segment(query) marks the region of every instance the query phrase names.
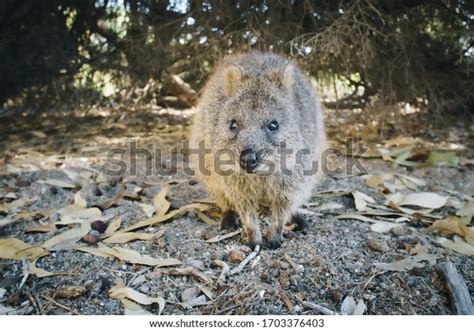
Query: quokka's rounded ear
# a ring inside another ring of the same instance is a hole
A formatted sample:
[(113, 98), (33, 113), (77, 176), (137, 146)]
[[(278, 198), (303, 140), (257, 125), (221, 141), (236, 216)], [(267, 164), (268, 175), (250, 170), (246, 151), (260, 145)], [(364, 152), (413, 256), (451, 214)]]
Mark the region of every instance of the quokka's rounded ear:
[(288, 61), (282, 68), (280, 72), (280, 78), (282, 86), (290, 92), (293, 88), (294, 83), (295, 79), (295, 68), (292, 62)]
[(224, 70), (223, 76), (224, 78), (223, 86), (224, 90), (224, 94), (228, 96), (228, 95), (232, 94), (232, 92), (236, 90), (240, 83), (242, 79), (243, 73), (242, 69), (238, 66), (234, 64), (229, 64)]
[(271, 75), (271, 80), (272, 80), (279, 86), (284, 89), (288, 91), (292, 91), (295, 79), (295, 67), (291, 61), (287, 61), (281, 68), (275, 70)]

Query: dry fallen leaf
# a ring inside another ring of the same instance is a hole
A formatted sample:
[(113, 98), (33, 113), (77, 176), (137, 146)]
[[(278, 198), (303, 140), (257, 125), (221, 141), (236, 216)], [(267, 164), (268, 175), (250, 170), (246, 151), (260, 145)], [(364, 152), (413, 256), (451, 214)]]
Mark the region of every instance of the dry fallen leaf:
[(72, 244), (78, 241), (90, 231), (90, 221), (84, 221), (80, 227), (75, 228), (66, 231), (58, 235), (53, 237), (42, 244), (42, 248), (43, 247), (48, 250), (58, 250), (68, 248)]
[(35, 261), (29, 262), (28, 263), (28, 269), (29, 273), (34, 275), (39, 278), (54, 276), (63, 275), (71, 275), (71, 273), (61, 272), (50, 272), (46, 270), (40, 268), (36, 266), (37, 261), (38, 259), (33, 260)]
[(336, 219), (354, 219), (359, 220), (364, 222), (373, 223), (377, 222), (377, 220), (370, 218), (359, 214), (351, 213), (347, 213), (349, 214), (344, 214), (336, 216)]
[(104, 243), (109, 244), (125, 243), (136, 240), (150, 240), (154, 238), (156, 234), (150, 233), (145, 233), (125, 232), (121, 232), (119, 233), (115, 233), (111, 236), (104, 240), (103, 241)]
[(81, 206), (79, 207), (85, 208), (87, 207), (87, 203), (86, 199), (83, 198), (81, 193), (83, 192), (79, 191), (74, 195), (74, 205)]
[(454, 216), (448, 216), (446, 219), (438, 220), (427, 229), (430, 231), (437, 232), (444, 236), (452, 234), (456, 234), (464, 238), (466, 242), (470, 243), (470, 244), (474, 245), (474, 230), (466, 225), (461, 218)]
[(439, 257), (436, 255), (424, 253), (419, 253), (419, 254), (412, 256), (406, 258), (399, 261), (395, 261), (390, 263), (375, 263), (376, 267), (382, 270), (397, 271), (406, 271), (411, 270), (416, 267), (423, 267), (423, 264), (420, 262), (427, 261), (431, 264), (434, 264)]
[(474, 246), (466, 242), (459, 237), (458, 236), (454, 236), (454, 240), (450, 240), (442, 237), (438, 238), (437, 243), (444, 247), (465, 255), (472, 256), (474, 256)]
[(362, 192), (358, 191), (356, 191), (352, 192), (352, 196), (353, 194), (356, 210), (361, 211), (366, 210), (367, 206), (367, 203), (376, 203), (376, 201), (371, 197), (367, 195)]
[(8, 218), (4, 218), (0, 220), (0, 228), (5, 227), (16, 222), (16, 220), (14, 219)]
[(161, 189), (159, 193), (153, 198), (153, 206), (156, 211), (157, 216), (162, 216), (166, 214), (170, 207), (170, 202), (166, 200), (166, 197), (169, 191), (169, 185), (164, 185)]
[(367, 308), (367, 307), (362, 299), (357, 302), (357, 304), (352, 296), (347, 296), (343, 301), (341, 307), (341, 314), (346, 315), (363, 315)]
[(421, 193), (414, 193), (404, 194), (400, 193), (390, 194), (386, 196), (389, 203), (393, 203), (397, 206), (407, 206), (407, 205), (420, 207), (424, 208), (435, 209), (443, 207), (447, 202), (449, 197), (445, 196), (441, 196), (435, 193), (427, 192), (423, 192)]
[(141, 304), (146, 305), (150, 305), (156, 302), (159, 306), (159, 315), (163, 310), (165, 305), (165, 301), (161, 296), (155, 297), (151, 297), (146, 295), (131, 288), (125, 286), (120, 279), (114, 286), (110, 288), (109, 293), (110, 297), (116, 299), (129, 299)]
[(38, 183), (45, 184), (55, 187), (60, 188), (74, 188), (78, 186), (76, 183), (71, 183), (73, 182), (57, 179), (48, 179), (44, 180), (38, 180)]
[(312, 210), (319, 211), (341, 209), (345, 207), (341, 204), (337, 203), (326, 203), (324, 204), (318, 205), (314, 206), (314, 207), (310, 205)]
[(196, 214), (198, 215), (199, 219), (206, 223), (207, 224), (212, 226), (216, 226), (220, 224), (220, 221), (215, 220), (203, 213), (199, 211), (197, 211)]
[(124, 306), (124, 315), (152, 315), (152, 313), (144, 309), (139, 305), (132, 301), (125, 298), (121, 298), (123, 299), (119, 299)]
[(57, 229), (55, 224), (49, 223), (44, 224), (34, 225), (26, 227), (25, 232), (26, 233), (36, 233), (34, 232), (44, 233), (53, 232)]
[(403, 225), (399, 223), (380, 221), (378, 221), (370, 226), (371, 231), (379, 233), (384, 233), (388, 232), (393, 228), (399, 227)]
[(56, 224), (67, 224), (82, 223), (83, 220), (100, 219), (103, 213), (97, 208), (84, 208), (78, 205), (73, 204), (62, 208), (57, 211), (60, 216), (62, 220)]
[(116, 246), (117, 247), (109, 247), (99, 242), (97, 249), (93, 249), (82, 247), (75, 247), (75, 249), (92, 254), (103, 257), (115, 257), (123, 261), (131, 263), (140, 264), (158, 267), (177, 265), (182, 264), (180, 260), (172, 258), (159, 259), (151, 257), (152, 256), (141, 254), (140, 252)]
[(464, 204), (462, 206), (455, 214), (463, 218), (463, 220), (464, 224), (469, 225), (471, 222), (474, 215), (474, 202), (470, 201), (472, 202), (467, 202)]
[(108, 226), (104, 233), (103, 237), (109, 237), (112, 235), (120, 228), (121, 224), (121, 218), (119, 217), (115, 219), (108, 225)]
[(40, 257), (48, 254), (44, 248), (37, 246), (33, 246), (22, 241), (18, 239), (10, 237), (11, 238), (0, 239), (0, 258), (7, 259), (23, 260), (24, 259), (30, 260), (34, 260)]
[(171, 211), (164, 215), (157, 215), (145, 220), (139, 222), (130, 226), (124, 229), (119, 232), (126, 232), (135, 230), (140, 228), (145, 227), (166, 221), (177, 215), (189, 210), (201, 211), (201, 212), (212, 208), (213, 206), (199, 203), (195, 203), (188, 205), (184, 206), (176, 210)]
[(154, 206), (149, 204), (143, 203), (139, 203), (139, 205), (147, 217), (152, 217), (156, 210)]

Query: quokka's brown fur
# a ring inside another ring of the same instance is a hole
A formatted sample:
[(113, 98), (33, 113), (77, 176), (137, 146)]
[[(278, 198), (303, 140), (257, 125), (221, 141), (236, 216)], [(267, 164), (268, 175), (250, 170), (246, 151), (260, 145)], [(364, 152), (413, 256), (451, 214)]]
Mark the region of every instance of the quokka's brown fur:
[[(201, 95), (190, 139), (190, 146), (196, 150), (201, 146), (201, 152), (194, 157), (197, 179), (203, 183), (211, 196), (224, 212), (224, 224), (238, 216), (248, 243), (252, 248), (262, 243), (262, 236), (259, 225), (258, 212), (261, 206), (269, 207), (272, 223), (266, 238), (271, 248), (279, 247), (283, 238), (283, 227), (293, 219), (298, 219), (297, 208), (308, 199), (321, 174), (321, 156), (326, 146), (326, 141), (321, 106), (311, 84), (296, 64), (272, 53), (252, 52), (226, 58), (216, 70), (207, 83)], [(239, 156), (242, 163), (241, 153), (248, 148), (258, 151), (258, 164), (252, 172), (243, 171), (239, 165)], [(276, 151), (283, 143), (288, 151), (284, 167), (281, 162), (283, 157)], [(296, 152), (302, 149), (306, 150), (298, 161)], [(314, 160), (318, 167), (317, 174), (309, 169), (314, 169)], [(203, 156), (202, 147), (208, 149)], [(270, 164), (274, 164), (274, 169), (268, 169)], [(217, 160), (222, 160), (220, 169)]]

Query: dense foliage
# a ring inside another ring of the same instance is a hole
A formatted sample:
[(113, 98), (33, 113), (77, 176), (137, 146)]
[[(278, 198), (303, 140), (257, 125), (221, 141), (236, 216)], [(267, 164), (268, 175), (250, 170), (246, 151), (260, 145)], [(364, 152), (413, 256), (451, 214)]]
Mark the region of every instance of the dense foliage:
[(387, 103), (408, 102), (436, 110), (462, 108), (472, 110), (474, 85), (472, 80), (474, 47), (471, 25), (474, 14), (474, 2), (462, 0), (335, 0), (242, 1), (148, 0), (2, 0), (0, 6), (0, 102), (20, 96), (30, 102), (45, 94), (68, 98), (88, 96), (117, 96), (122, 88), (150, 86), (152, 81), (158, 96), (164, 92), (160, 82), (165, 74), (178, 74), (195, 88), (199, 88), (213, 63), (223, 57), (226, 53), (250, 49), (260, 49), (278, 51), (297, 58), (314, 77), (328, 81), (337, 79), (349, 85), (353, 92), (340, 99), (338, 105), (350, 107), (364, 105), (376, 98)]

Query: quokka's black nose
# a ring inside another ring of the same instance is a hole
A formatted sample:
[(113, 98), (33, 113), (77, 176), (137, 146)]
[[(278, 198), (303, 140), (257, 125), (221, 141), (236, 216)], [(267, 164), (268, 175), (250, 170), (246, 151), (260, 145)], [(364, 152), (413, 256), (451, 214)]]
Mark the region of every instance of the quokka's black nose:
[(240, 164), (241, 168), (248, 172), (252, 172), (257, 168), (258, 164), (258, 157), (256, 151), (252, 148), (246, 148), (241, 152), (240, 159)]

